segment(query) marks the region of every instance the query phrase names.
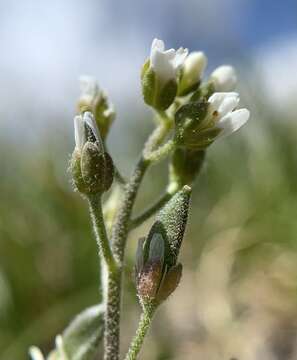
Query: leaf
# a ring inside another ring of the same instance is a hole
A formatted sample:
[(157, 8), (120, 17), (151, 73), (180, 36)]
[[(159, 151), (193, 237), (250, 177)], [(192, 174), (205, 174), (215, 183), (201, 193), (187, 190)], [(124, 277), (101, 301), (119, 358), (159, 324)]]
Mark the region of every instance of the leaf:
[(103, 337), (104, 325), (104, 308), (103, 303), (89, 308), (85, 310), (75, 317), (74, 319), (61, 335), (56, 338), (56, 349), (51, 352), (47, 358), (47, 360), (93, 360), (98, 350), (99, 345)]

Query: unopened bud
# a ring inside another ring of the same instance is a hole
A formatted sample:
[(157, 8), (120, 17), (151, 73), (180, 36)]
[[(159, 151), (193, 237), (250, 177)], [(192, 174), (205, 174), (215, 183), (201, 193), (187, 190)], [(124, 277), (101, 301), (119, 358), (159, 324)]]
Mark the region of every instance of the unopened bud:
[(87, 142), (84, 146), (82, 153), (81, 162), (81, 167), (82, 177), (88, 189), (89, 193), (93, 194), (106, 192), (110, 187), (113, 181), (113, 163), (111, 158), (107, 152), (101, 151), (95, 143)]
[(188, 55), (185, 61), (182, 69), (181, 78), (179, 83), (178, 94), (179, 96), (183, 96), (188, 94), (196, 90), (199, 85), (205, 69), (207, 64), (207, 58), (203, 52), (193, 52)]
[(101, 194), (109, 189), (113, 180), (113, 163), (111, 158), (107, 152), (105, 152), (98, 128), (93, 116), (89, 111), (80, 116), (76, 116), (74, 121), (75, 127), (75, 138), (76, 146), (71, 158), (70, 166), (75, 186), (78, 191), (84, 194)]
[(216, 92), (227, 92), (232, 91), (235, 89), (237, 82), (237, 78), (236, 73), (233, 67), (228, 65), (222, 65), (215, 69), (210, 76), (210, 82), (212, 82), (214, 86)]
[(81, 90), (81, 95), (78, 102), (78, 112), (82, 114), (87, 111), (93, 113), (95, 118), (96, 123), (101, 135), (102, 140), (105, 141), (111, 125), (115, 117), (115, 112), (113, 106), (109, 101), (107, 96), (99, 87), (97, 81), (93, 78), (88, 76), (84, 76), (80, 78)]
[(145, 64), (144, 67), (148, 69), (142, 71), (142, 89), (144, 101), (150, 106), (158, 110), (163, 111), (167, 109), (173, 102), (176, 96), (177, 90), (177, 84), (175, 79), (170, 79), (164, 83), (160, 80), (154, 70)]

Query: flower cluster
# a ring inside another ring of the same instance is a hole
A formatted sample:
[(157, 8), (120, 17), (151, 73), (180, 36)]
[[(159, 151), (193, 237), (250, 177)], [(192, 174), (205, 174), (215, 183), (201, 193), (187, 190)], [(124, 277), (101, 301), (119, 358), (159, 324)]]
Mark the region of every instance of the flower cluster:
[(144, 65), (142, 72), (142, 87), (145, 102), (158, 111), (168, 110), (175, 113), (176, 123), (176, 138), (179, 145), (194, 149), (202, 149), (208, 146), (219, 136), (231, 134), (245, 124), (249, 117), (249, 111), (245, 109), (237, 109), (239, 102), (239, 95), (233, 92), (237, 81), (236, 75), (232, 66), (224, 65), (219, 67), (212, 72), (206, 82), (202, 81), (207, 62), (207, 58), (203, 52), (193, 52), (189, 54), (187, 49), (181, 48), (177, 50), (172, 49), (166, 50), (163, 41), (155, 39), (152, 44), (150, 58)]

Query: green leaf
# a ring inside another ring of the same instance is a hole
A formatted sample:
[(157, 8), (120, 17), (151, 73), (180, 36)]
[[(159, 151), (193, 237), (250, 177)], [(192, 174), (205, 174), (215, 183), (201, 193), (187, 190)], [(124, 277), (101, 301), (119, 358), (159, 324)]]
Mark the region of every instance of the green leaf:
[(56, 349), (49, 354), (46, 360), (94, 360), (94, 357), (98, 351), (99, 345), (103, 337), (104, 325), (104, 306), (101, 304), (89, 308), (77, 315), (71, 323), (57, 339)]

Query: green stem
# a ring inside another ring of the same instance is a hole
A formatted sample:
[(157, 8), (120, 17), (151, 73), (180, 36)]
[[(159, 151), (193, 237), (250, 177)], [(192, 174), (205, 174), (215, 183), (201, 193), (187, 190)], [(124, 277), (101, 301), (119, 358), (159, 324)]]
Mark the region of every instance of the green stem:
[(161, 160), (167, 156), (173, 150), (175, 146), (175, 143), (173, 139), (170, 140), (162, 146), (160, 147), (156, 150), (151, 152), (151, 153), (146, 154), (146, 160), (152, 163), (155, 163)]
[[(118, 266), (117, 272), (109, 275), (107, 299), (107, 309), (105, 325), (105, 345), (104, 360), (119, 360), (120, 322), (121, 287), (122, 283), (122, 272), (124, 256), (132, 210), (135, 202), (138, 191), (145, 173), (150, 163), (143, 154), (138, 161), (130, 179), (124, 188), (124, 193), (115, 221), (112, 231), (112, 251)], [(164, 122), (157, 127), (148, 140), (145, 146), (145, 149), (153, 150), (157, 146), (165, 139), (171, 126), (166, 122)]]
[(125, 358), (125, 360), (133, 360), (137, 359), (137, 357), (144, 341), (144, 339), (150, 326), (154, 314), (157, 307), (155, 304), (150, 304), (145, 306), (142, 314), (140, 320), (135, 336), (132, 341), (128, 352)]
[(97, 243), (99, 248), (99, 251), (108, 267), (109, 271), (114, 271), (116, 266), (115, 261), (113, 256), (108, 238), (106, 229), (104, 221), (102, 209), (101, 196), (96, 195), (88, 197), (90, 212)]

